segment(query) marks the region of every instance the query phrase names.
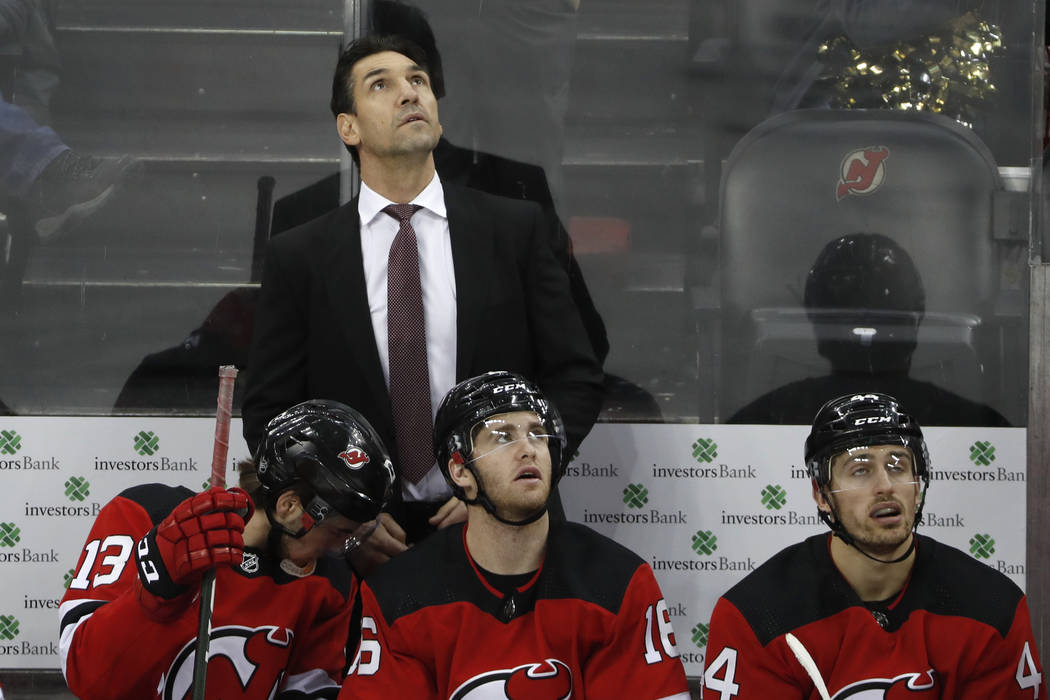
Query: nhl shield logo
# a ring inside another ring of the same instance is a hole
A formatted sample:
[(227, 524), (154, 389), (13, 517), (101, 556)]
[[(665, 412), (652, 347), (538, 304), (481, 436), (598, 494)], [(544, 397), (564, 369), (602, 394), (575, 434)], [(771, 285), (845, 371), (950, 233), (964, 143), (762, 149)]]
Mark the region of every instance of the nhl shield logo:
[(547, 659), (543, 662), (524, 664), (515, 668), (491, 671), (477, 675), (460, 685), (451, 695), (449, 700), (565, 700), (572, 697), (573, 681), (572, 672), (566, 664), (556, 659)]
[(240, 568), (246, 573), (253, 574), (258, 572), (259, 568), (259, 559), (258, 555), (252, 552), (244, 552)]
[(843, 159), (840, 166), (839, 179), (836, 192), (838, 201), (849, 195), (868, 195), (876, 191), (882, 184), (885, 178), (885, 168), (884, 161), (889, 157), (890, 151), (886, 146), (871, 146), (850, 152)]

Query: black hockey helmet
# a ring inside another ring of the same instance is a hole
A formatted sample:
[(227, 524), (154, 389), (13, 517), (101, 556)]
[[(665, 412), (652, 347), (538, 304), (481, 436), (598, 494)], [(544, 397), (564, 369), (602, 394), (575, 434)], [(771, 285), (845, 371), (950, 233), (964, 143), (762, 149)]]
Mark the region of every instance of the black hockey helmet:
[(927, 485), (929, 481), (929, 456), (921, 428), (915, 419), (907, 413), (895, 398), (881, 393), (866, 393), (840, 396), (825, 403), (815, 416), (810, 434), (806, 440), (804, 458), (810, 475), (822, 489), (827, 487), (831, 481), (830, 464), (832, 457), (850, 448), (886, 444), (901, 444), (910, 448), (915, 460), (915, 474)]
[(381, 438), (363, 416), (348, 406), (331, 400), (310, 400), (292, 407), (273, 418), (268, 424), (256, 458), (259, 479), (269, 498), (274, 500), (283, 491), (301, 483), (309, 487), (315, 495), (303, 507), (313, 521), (320, 521), (334, 512), (359, 523), (375, 520), (392, 496), (395, 477), (391, 460)]
[(452, 481), (448, 464), (456, 455), (465, 463), (472, 462), (473, 430), (481, 421), (498, 414), (521, 411), (532, 411), (539, 417), (548, 436), (547, 443), (551, 460), (553, 489), (565, 472), (564, 453), (567, 440), (564, 425), (556, 408), (530, 380), (509, 371), (492, 371), (464, 381), (456, 385), (442, 400), (435, 419), (433, 438), (434, 450), (439, 467), (456, 496), (465, 500), (464, 490)]

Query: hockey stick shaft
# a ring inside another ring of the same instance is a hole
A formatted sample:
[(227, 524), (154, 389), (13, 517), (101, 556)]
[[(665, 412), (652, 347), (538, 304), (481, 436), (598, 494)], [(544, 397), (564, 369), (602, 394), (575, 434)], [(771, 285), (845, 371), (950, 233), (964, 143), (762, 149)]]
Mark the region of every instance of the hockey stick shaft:
[(830, 700), (829, 692), (818, 670), (815, 662), (803, 644), (791, 633), (787, 633), (785, 637), (787, 644), (801, 665), (810, 677), (822, 699), (823, 700)]
[[(233, 391), (237, 370), (235, 366), (220, 366), (219, 371), (219, 386), (210, 483), (211, 487), (225, 488), (226, 463), (228, 455), (230, 422), (232, 414)], [(202, 579), (200, 597), (200, 606), (193, 678), (193, 700), (204, 700), (205, 696), (208, 656), (215, 587), (215, 569), (208, 569)]]

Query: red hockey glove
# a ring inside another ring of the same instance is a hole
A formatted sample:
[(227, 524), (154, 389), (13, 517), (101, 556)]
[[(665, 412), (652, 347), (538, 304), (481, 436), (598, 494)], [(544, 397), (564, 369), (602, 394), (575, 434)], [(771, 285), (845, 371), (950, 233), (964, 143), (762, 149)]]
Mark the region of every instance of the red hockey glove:
[(235, 566), (240, 564), (243, 554), (243, 530), (253, 511), (250, 499), (243, 490), (213, 488), (188, 498), (178, 505), (160, 524), (148, 532), (139, 542), (136, 549), (139, 578), (146, 591), (163, 599), (171, 600), (189, 591), (206, 570), (219, 566)]

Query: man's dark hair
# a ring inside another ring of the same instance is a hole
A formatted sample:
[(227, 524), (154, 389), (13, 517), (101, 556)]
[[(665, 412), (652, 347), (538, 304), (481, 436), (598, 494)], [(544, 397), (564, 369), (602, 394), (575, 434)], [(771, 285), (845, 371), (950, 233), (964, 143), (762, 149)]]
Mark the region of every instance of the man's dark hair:
[(333, 116), (343, 113), (356, 114), (356, 106), (354, 102), (352, 74), (353, 68), (360, 60), (375, 54), (388, 51), (399, 53), (407, 57), (429, 73), (427, 54), (418, 45), (406, 38), (396, 35), (363, 36), (353, 42), (342, 51), (338, 60), (333, 79), (330, 106)]

